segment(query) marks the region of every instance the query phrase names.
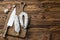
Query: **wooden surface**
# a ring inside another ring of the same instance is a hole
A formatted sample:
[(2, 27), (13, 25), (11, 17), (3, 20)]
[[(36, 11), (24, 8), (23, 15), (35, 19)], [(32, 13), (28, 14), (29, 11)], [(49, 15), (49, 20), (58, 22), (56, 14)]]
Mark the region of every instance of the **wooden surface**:
[[(22, 1), (26, 2), (26, 7), (25, 5), (24, 11), (28, 13), (29, 14), (30, 22), (29, 20), (29, 25), (27, 29), (27, 33), (25, 38), (17, 37), (7, 34), (7, 35), (6, 39), (5, 39), (1, 37), (0, 36), (0, 40), (60, 40), (60, 1), (58, 0), (24, 0)], [(2, 30), (4, 26), (5, 20), (6, 19), (8, 14), (4, 14), (3, 11), (6, 7), (6, 5), (10, 3), (11, 4), (16, 4), (17, 5), (18, 13), (20, 12), (20, 2), (23, 0), (3, 0), (5, 1), (1, 0), (0, 1), (3, 1), (1, 2), (0, 3), (0, 29)], [(10, 29), (10, 31), (11, 31), (11, 30)]]

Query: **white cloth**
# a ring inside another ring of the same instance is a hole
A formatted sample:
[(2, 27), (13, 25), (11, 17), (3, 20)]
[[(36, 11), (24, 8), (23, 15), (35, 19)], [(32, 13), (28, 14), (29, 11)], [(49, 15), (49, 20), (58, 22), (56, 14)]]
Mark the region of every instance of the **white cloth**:
[(21, 31), (20, 30), (19, 20), (17, 15), (15, 15), (14, 25), (16, 33), (17, 32)]
[[(19, 14), (19, 18), (21, 26), (25, 28), (23, 29), (26, 29), (28, 24), (28, 14), (26, 12), (22, 12)], [(23, 15), (24, 17), (24, 23), (23, 20)]]

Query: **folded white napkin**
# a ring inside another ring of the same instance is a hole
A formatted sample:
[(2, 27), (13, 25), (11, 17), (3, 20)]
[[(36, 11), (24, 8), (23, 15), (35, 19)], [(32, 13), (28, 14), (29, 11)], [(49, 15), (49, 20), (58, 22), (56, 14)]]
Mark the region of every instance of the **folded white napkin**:
[(19, 33), (20, 29), (19, 20), (17, 15), (15, 15), (14, 26), (16, 28), (14, 28), (17, 33)]
[[(22, 12), (19, 14), (19, 18), (21, 26), (25, 28), (23, 29), (26, 29), (28, 24), (28, 14), (26, 12)], [(23, 15), (24, 17), (24, 23), (23, 20)]]

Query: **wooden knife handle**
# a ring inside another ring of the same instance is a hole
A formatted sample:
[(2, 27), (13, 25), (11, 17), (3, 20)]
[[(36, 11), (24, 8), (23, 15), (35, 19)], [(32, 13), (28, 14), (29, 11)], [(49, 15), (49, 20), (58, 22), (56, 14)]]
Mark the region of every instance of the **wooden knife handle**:
[(7, 27), (3, 35), (3, 37), (6, 37), (6, 32), (7, 34), (8, 27)]

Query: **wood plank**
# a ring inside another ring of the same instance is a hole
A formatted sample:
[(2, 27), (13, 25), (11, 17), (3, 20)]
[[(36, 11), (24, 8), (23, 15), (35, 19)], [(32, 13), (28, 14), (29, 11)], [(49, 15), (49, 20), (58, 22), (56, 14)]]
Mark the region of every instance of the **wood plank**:
[(55, 32), (53, 33), (52, 34), (52, 38), (50, 39), (55, 40), (60, 40), (60, 32)]
[(28, 40), (49, 40), (50, 36), (50, 34), (46, 32), (47, 28), (46, 30), (42, 29), (45, 31), (43, 31), (39, 28), (33, 28), (29, 29), (27, 36)]

